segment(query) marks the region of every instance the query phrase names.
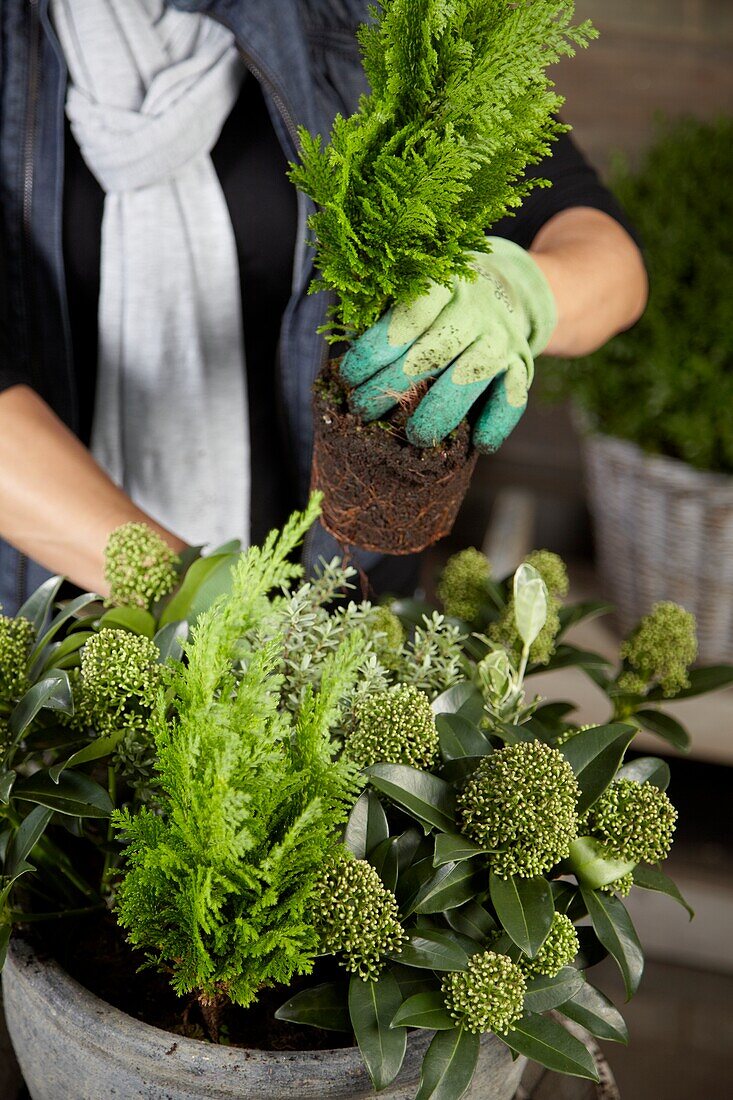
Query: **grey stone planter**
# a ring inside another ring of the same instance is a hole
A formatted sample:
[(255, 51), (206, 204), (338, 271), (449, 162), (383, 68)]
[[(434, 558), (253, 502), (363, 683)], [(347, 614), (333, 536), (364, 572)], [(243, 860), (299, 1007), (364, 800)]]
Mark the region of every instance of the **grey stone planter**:
[[(214, 1046), (195, 1040), (181, 1038), (131, 1018), (88, 992), (56, 964), (39, 958), (23, 940), (12, 940), (3, 977), (7, 1025), (32, 1100), (102, 1100), (112, 1096), (116, 1100), (201, 1100), (205, 1098), (255, 1100), (316, 1100), (357, 1098), (374, 1095), (356, 1048), (306, 1052), (271, 1052)], [(522, 1058), (513, 1063), (506, 1047), (490, 1035), (485, 1041), (473, 1085), (467, 1096), (474, 1100), (512, 1100), (526, 1063)], [(395, 1085), (379, 1095), (387, 1100), (410, 1100), (415, 1096), (422, 1056), (431, 1035), (420, 1032), (410, 1038), (404, 1067)]]

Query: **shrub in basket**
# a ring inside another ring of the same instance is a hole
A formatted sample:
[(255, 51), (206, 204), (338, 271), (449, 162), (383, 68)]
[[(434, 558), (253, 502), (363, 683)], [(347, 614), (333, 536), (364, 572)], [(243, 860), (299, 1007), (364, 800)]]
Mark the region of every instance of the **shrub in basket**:
[(733, 512), (733, 429), (728, 411), (733, 400), (733, 316), (730, 255), (733, 248), (733, 201), (727, 181), (733, 168), (733, 119), (723, 118), (708, 123), (686, 120), (666, 124), (636, 170), (619, 161), (613, 175), (614, 188), (640, 232), (650, 276), (650, 302), (640, 323), (585, 360), (558, 364), (544, 376), (554, 393), (571, 396), (583, 412), (590, 430), (584, 444), (602, 574), (624, 626), (628, 626), (657, 599), (674, 598), (696, 614), (702, 654), (709, 660), (733, 654), (733, 548), (730, 535)]
[[(555, 555), (535, 554), (509, 581), (494, 582), (476, 551), (451, 561), (439, 586), (447, 615), (404, 602), (391, 608), (334, 600), (352, 574), (336, 561), (305, 585), (288, 556), (317, 514), (316, 502), (260, 547), (234, 557), (227, 590), (187, 624), (159, 622), (192, 575), (169, 561), (162, 595), (142, 532), (124, 528), (113, 541), (109, 568), (129, 605), (104, 611), (89, 596), (59, 611), (53, 641), (25, 615), (2, 623), (4, 707), (12, 735), (3, 754), (3, 925), (21, 921), (46, 930), (45, 949), (69, 939), (68, 966), (142, 1018), (175, 1031), (164, 1057), (145, 1061), (140, 1051), (161, 1033), (134, 1022), (136, 1087), (164, 1086), (171, 1095), (206, 1095), (207, 1074), (225, 1074), (233, 1095), (248, 1095), (248, 1060), (226, 1059), (230, 1046), (255, 1032), (266, 1047), (329, 1050), (332, 1063), (355, 1042), (377, 1090), (397, 1082), (420, 1097), (461, 1097), (474, 1076), (498, 1098), (513, 1094), (511, 1050), (573, 1075), (595, 1077), (591, 1055), (549, 1012), (555, 1010), (603, 1038), (626, 1040), (619, 1013), (585, 977), (606, 951), (616, 957), (631, 995), (641, 976), (642, 954), (622, 898), (633, 886), (680, 895), (659, 867), (672, 841), (676, 813), (665, 794), (669, 769), (655, 757), (623, 763), (639, 724), (680, 740), (686, 733), (659, 708), (663, 697), (706, 690), (731, 679), (732, 669), (688, 670), (694, 655), (694, 624), (679, 609), (661, 608), (627, 640), (620, 669), (565, 642), (564, 630), (599, 606), (561, 607), (565, 570)], [(572, 723), (572, 706), (531, 697), (526, 677), (553, 664), (578, 664), (606, 691), (614, 711), (608, 724), (583, 730)], [(50, 1049), (64, 1052), (76, 1095), (119, 1084), (122, 1031), (112, 1036), (116, 1051), (74, 1052), (59, 1013), (42, 1012)], [(7, 985), (11, 1032), (34, 1097), (53, 1096), (25, 1041), (34, 992), (12, 952)], [(111, 911), (135, 948), (115, 989), (104, 983)], [(163, 983), (131, 1006), (135, 970), (146, 958)], [(36, 671), (63, 647), (73, 667)], [(48, 587), (34, 604), (36, 624), (49, 617)], [(161, 1014), (168, 982), (178, 995), (167, 1017)], [(89, 1091), (90, 1065), (107, 1071)], [(356, 1062), (346, 1074), (359, 1096)], [(101, 624), (111, 612), (124, 627)], [(80, 925), (79, 909), (98, 915)]]
[[(418, 415), (415, 408), (446, 363), (460, 352), (403, 370), (393, 349), (418, 335), (399, 311), (420, 299), (428, 310), (454, 295), (469, 295), (468, 284), (487, 282), (506, 295), (487, 258), (492, 249), (505, 254), (508, 267), (528, 263), (515, 245), (486, 237), (487, 228), (518, 205), (539, 180), (525, 178), (523, 170), (549, 152), (551, 141), (566, 128), (555, 119), (561, 102), (545, 69), (595, 35), (590, 23), (572, 26), (573, 0), (501, 0), (488, 4), (480, 0), (384, 0), (359, 35), (369, 91), (351, 118), (336, 117), (329, 143), (301, 131), (301, 160), (290, 177), (317, 205), (310, 221), (319, 275), (310, 289), (333, 291), (336, 299), (326, 331), (332, 341), (353, 341), (369, 330), (381, 347), (381, 365), (390, 368), (373, 377), (363, 375), (356, 346), (348, 354), (348, 386), (333, 363), (316, 383), (313, 485), (324, 492), (323, 524), (342, 542), (392, 553), (409, 553), (432, 543), (450, 530), (477, 458), (464, 412), (495, 381), (486, 410), (509, 431), (525, 405), (532, 348), (526, 347), (527, 364), (500, 358), (508, 337), (503, 330), (475, 346), (453, 388), (473, 398), (438, 433), (423, 401)], [(515, 301), (511, 317), (532, 313), (549, 293), (536, 271), (525, 276), (532, 287), (527, 311)], [(488, 422), (473, 432), (477, 445), (490, 452), (499, 445)], [(417, 415), (426, 422), (418, 433)]]

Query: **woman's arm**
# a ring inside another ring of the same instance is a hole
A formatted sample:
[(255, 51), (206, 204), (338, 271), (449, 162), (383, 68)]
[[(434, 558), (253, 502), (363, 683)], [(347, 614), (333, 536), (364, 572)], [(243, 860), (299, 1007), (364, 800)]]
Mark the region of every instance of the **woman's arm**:
[(117, 526), (129, 521), (144, 521), (161, 534), (175, 550), (183, 549), (184, 543), (144, 514), (104, 473), (87, 450), (64, 425), (41, 398), (27, 385), (15, 385), (0, 394), (0, 536), (53, 572), (64, 574), (80, 587), (106, 595), (108, 590), (103, 574), (104, 549), (109, 535)]
[(642, 314), (647, 301), (648, 283), (641, 252), (629, 234), (614, 218), (597, 209), (578, 207), (564, 210), (552, 217), (537, 234), (530, 249), (531, 255), (546, 277), (557, 301), (558, 323), (546, 350), (547, 354), (569, 357), (583, 356), (595, 350), (617, 333), (631, 326)]

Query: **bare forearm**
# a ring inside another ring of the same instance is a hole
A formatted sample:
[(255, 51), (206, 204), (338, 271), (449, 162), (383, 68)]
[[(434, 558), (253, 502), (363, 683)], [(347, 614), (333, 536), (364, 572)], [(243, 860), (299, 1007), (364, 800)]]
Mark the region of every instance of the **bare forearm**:
[(141, 512), (98, 466), (90, 454), (34, 391), (25, 386), (15, 386), (0, 394), (0, 535), (54, 573), (62, 573), (83, 588), (106, 595), (106, 583), (103, 576), (103, 555), (109, 533), (127, 521), (144, 521), (161, 533), (176, 550), (184, 544)]
[(547, 349), (548, 354), (571, 357), (585, 355), (595, 350), (613, 336), (634, 324), (645, 308), (648, 290), (647, 277), (640, 251), (623, 227), (605, 213), (590, 208), (573, 208), (556, 215), (539, 232), (530, 249), (532, 256), (545, 275), (555, 296), (558, 313), (558, 323)]

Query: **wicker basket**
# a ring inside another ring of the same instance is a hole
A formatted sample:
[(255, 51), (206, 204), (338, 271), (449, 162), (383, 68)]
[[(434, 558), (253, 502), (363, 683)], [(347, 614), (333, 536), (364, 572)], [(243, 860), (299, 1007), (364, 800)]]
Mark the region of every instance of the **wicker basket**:
[(619, 625), (625, 633), (657, 600), (672, 599), (696, 614), (701, 660), (714, 662), (733, 659), (733, 478), (694, 469), (686, 463), (662, 456), (647, 455), (633, 443), (593, 433), (585, 435), (583, 444), (590, 505), (594, 523), (598, 566), (604, 591), (616, 605)]

